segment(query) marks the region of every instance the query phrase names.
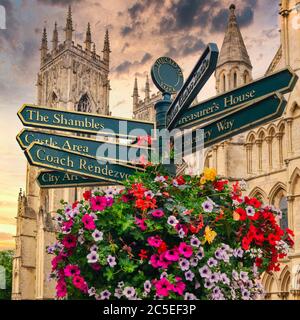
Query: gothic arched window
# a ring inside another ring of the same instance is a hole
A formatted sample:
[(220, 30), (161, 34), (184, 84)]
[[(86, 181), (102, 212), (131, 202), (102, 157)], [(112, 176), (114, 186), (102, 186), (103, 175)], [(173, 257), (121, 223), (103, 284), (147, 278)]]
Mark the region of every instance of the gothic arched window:
[(237, 74), (238, 73), (234, 72), (233, 77), (233, 85), (235, 89), (238, 85), (238, 81)]
[(249, 81), (249, 75), (248, 71), (245, 71), (244, 74), (244, 84), (247, 84)]
[(287, 213), (288, 215), (288, 210), (287, 197), (283, 196), (280, 200), (279, 205), (279, 209), (281, 210), (282, 214), (282, 219), (280, 221), (280, 226), (283, 230), (284, 229), (288, 228), (288, 218)]
[(91, 103), (89, 98), (87, 94), (84, 94), (80, 99), (78, 104), (77, 107), (77, 111), (84, 112), (90, 112), (92, 111), (91, 107)]
[(225, 74), (223, 74), (222, 79), (222, 91), (225, 92), (226, 90), (226, 78)]

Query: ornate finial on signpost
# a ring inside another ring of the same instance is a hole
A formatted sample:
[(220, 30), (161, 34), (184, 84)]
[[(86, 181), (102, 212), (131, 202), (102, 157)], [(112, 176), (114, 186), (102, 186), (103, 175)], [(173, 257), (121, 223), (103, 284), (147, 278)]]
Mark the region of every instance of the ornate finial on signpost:
[[(178, 64), (175, 61), (168, 57), (161, 57), (156, 60), (151, 69), (151, 75), (153, 82), (157, 88), (161, 91), (163, 96), (163, 100), (158, 101), (155, 105), (156, 115), (156, 129), (159, 130), (166, 129), (166, 116), (170, 106), (172, 102), (171, 99), (171, 95), (177, 93), (181, 89), (184, 80), (182, 71)], [(174, 174), (176, 169), (174, 162), (169, 165), (165, 165), (167, 170)], [(159, 158), (163, 160), (162, 149), (162, 145), (163, 144), (159, 143)]]
[(236, 7), (235, 4), (231, 4), (229, 8), (231, 11), (235, 11)]

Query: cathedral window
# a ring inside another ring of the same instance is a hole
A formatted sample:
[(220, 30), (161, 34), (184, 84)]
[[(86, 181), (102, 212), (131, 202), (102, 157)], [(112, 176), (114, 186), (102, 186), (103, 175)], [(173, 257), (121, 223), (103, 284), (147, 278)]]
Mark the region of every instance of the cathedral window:
[(77, 107), (77, 111), (82, 112), (90, 112), (92, 111), (91, 107), (91, 103), (89, 98), (87, 94), (84, 94), (80, 99), (78, 104)]
[(234, 72), (233, 77), (233, 85), (235, 89), (238, 85), (238, 79), (237, 74), (238, 73)]
[(226, 90), (226, 78), (225, 74), (223, 74), (222, 79), (222, 91), (225, 92)]
[(280, 226), (283, 230), (284, 229), (288, 228), (288, 215), (287, 217), (288, 211), (287, 199), (284, 195), (280, 200), (279, 205), (279, 207), (282, 213), (282, 219), (280, 221)]
[(244, 84), (247, 84), (249, 81), (249, 77), (250, 79), (248, 71), (245, 71), (244, 74)]

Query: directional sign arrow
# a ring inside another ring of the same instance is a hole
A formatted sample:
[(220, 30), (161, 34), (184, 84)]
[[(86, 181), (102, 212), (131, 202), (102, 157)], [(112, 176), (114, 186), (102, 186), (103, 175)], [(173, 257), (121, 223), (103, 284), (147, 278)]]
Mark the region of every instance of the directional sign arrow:
[(34, 142), (25, 150), (25, 154), (30, 164), (35, 166), (44, 167), (42, 168), (57, 170), (89, 177), (97, 179), (102, 179), (114, 182), (120, 182), (125, 180), (138, 171), (144, 171), (143, 169), (129, 165), (112, 163), (100, 163), (99, 161), (92, 157), (75, 152), (67, 151), (56, 147), (50, 146), (35, 142)]
[[(286, 106), (286, 100), (277, 94), (273, 94), (249, 105), (242, 106), (238, 109), (235, 109), (228, 113), (223, 117), (203, 127), (204, 133), (204, 147), (206, 148), (214, 144), (232, 137), (233, 136), (252, 129), (275, 119), (281, 116)], [(197, 134), (197, 130), (193, 130), (191, 142), (189, 145), (186, 141), (182, 147), (186, 155), (196, 151), (197, 151), (197, 144), (199, 136)], [(174, 146), (178, 145), (178, 141)]]
[(17, 140), (22, 149), (27, 149), (32, 142), (39, 142), (50, 146), (54, 146), (69, 151), (73, 151), (88, 155), (95, 158), (100, 156), (105, 158), (108, 161), (129, 163), (127, 162), (136, 162), (142, 156), (146, 159), (150, 158), (150, 149), (142, 146), (134, 145), (127, 145), (109, 142), (107, 141), (97, 141), (93, 139), (82, 137), (77, 137), (69, 135), (55, 134), (28, 129), (23, 129), (17, 136)]
[(178, 119), (178, 121), (170, 128), (188, 128), (200, 125), (205, 122), (209, 121), (222, 116), (233, 108), (237, 108), (244, 104), (248, 103), (253, 100), (264, 97), (275, 92), (279, 92), (283, 94), (293, 90), (298, 79), (297, 75), (289, 69), (284, 69), (275, 73), (233, 90), (217, 96), (210, 99), (188, 109), (183, 112)]
[(154, 129), (154, 124), (151, 122), (142, 121), (130, 119), (99, 115), (81, 112), (73, 112), (25, 104), (18, 112), (18, 116), (25, 126), (59, 130), (79, 132), (96, 135), (97, 134), (129, 138), (146, 135), (151, 135), (151, 130)]
[(101, 187), (102, 186), (108, 186), (116, 184), (110, 181), (107, 181), (95, 178), (85, 177), (78, 175), (60, 171), (43, 171), (39, 173), (37, 179), (38, 183), (41, 188), (69, 188), (74, 187), (97, 186)]
[(172, 126), (175, 121), (182, 111), (189, 107), (215, 70), (217, 63), (219, 52), (217, 45), (210, 42), (200, 58), (189, 76), (179, 92), (170, 106), (167, 114), (167, 118), (166, 122), (168, 128)]

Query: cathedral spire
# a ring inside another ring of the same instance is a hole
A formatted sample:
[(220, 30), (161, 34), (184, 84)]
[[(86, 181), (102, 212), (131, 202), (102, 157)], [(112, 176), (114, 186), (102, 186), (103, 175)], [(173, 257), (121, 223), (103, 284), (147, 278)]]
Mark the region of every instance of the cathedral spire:
[(69, 6), (67, 18), (66, 25), (65, 30), (64, 28), (66, 35), (66, 42), (72, 43), (73, 33), (74, 29), (73, 28), (72, 13), (71, 6)]
[(137, 109), (136, 108), (138, 104), (139, 100), (138, 85), (137, 79), (135, 76), (135, 79), (133, 93), (132, 98), (133, 96), (133, 109)]
[(109, 33), (107, 28), (106, 31), (104, 42), (104, 47), (102, 53), (103, 51), (103, 59), (105, 63), (109, 66), (110, 54), (111, 53), (110, 46)]
[(92, 43), (92, 38), (91, 33), (90, 24), (89, 22), (87, 26), (86, 37), (85, 43), (86, 47), (86, 50), (91, 51)]
[(52, 48), (53, 52), (56, 52), (58, 48), (58, 37), (57, 24), (55, 21), (54, 32), (53, 30), (52, 44)]
[(252, 65), (241, 33), (238, 25), (236, 16), (235, 11), (236, 7), (233, 3), (229, 8), (230, 11), (229, 16), (229, 21), (227, 27), (218, 62), (218, 67), (226, 63), (231, 62), (236, 62), (243, 63), (252, 69)]
[(41, 50), (41, 62), (43, 62), (46, 57), (48, 52), (48, 48), (47, 33), (46, 29), (44, 26), (42, 38), (40, 52)]
[(145, 98), (148, 102), (150, 99), (150, 86), (148, 74), (147, 74), (146, 78), (145, 91)]

